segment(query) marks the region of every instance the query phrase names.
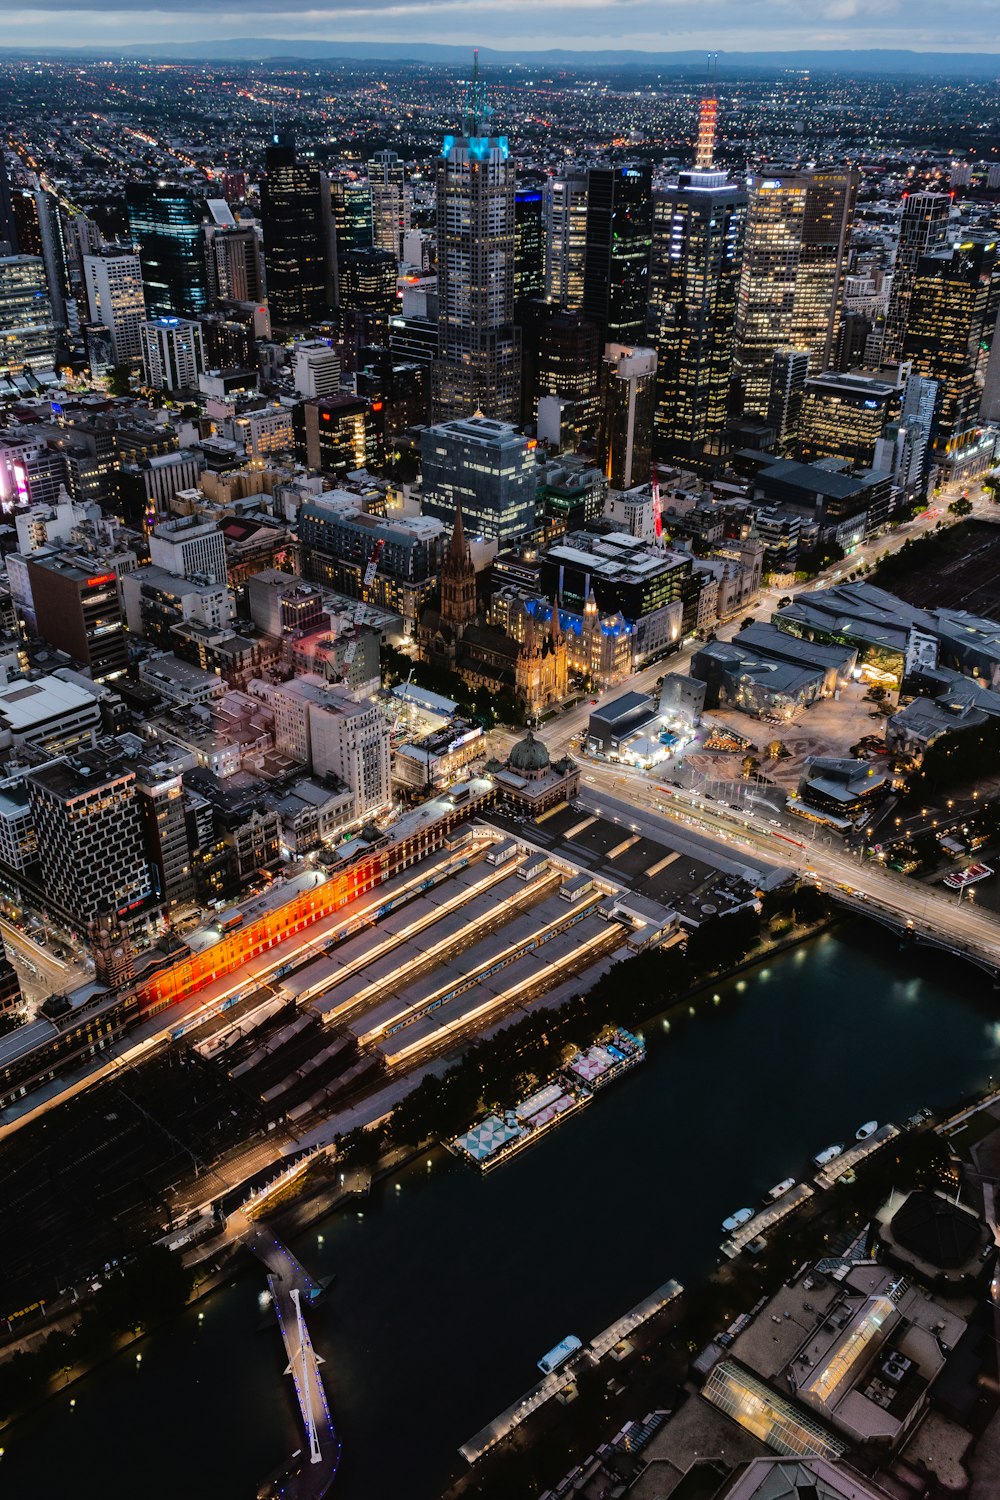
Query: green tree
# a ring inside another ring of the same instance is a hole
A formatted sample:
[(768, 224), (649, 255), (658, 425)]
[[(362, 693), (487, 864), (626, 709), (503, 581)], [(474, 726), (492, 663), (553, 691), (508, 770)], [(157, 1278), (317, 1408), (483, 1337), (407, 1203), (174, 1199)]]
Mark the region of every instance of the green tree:
[(957, 517), (965, 517), (971, 514), (973, 509), (973, 505), (970, 499), (966, 496), (961, 496), (948, 506), (949, 513)]

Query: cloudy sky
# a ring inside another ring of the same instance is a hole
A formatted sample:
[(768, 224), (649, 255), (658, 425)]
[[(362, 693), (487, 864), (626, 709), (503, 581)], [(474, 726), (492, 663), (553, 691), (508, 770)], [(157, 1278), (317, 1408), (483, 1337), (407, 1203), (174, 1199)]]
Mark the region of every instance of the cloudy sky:
[(556, 46), (578, 49), (625, 48), (668, 51), (688, 49), (761, 50), (801, 48), (884, 47), (932, 51), (1000, 51), (1000, 6), (996, 0), (962, 0), (950, 5), (937, 0), (488, 0), (335, 0), (331, 3), (303, 0), (142, 0), (27, 0), (0, 0), (0, 42), (6, 46), (95, 44), (112, 46), (247, 37), (315, 38), (330, 41), (384, 40), (438, 42), (532, 49)]

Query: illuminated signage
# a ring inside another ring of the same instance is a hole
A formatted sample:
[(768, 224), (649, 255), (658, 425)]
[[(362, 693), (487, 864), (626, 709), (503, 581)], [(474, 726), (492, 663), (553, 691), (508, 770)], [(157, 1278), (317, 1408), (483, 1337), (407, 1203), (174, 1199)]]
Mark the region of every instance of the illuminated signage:
[(115, 574), (113, 573), (104, 574), (91, 577), (87, 580), (87, 587), (96, 587), (115, 582)]

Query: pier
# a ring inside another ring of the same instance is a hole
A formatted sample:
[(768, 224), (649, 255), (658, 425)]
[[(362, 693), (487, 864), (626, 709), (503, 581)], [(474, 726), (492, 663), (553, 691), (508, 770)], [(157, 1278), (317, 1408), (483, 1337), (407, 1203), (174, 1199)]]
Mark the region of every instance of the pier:
[(305, 1317), (305, 1310), (322, 1295), (323, 1288), (280, 1241), (265, 1229), (255, 1226), (246, 1238), (248, 1246), (268, 1270), (267, 1278), (287, 1359), (285, 1374), (291, 1374), (306, 1437), (306, 1449), (297, 1451), (281, 1475), (258, 1493), (258, 1498), (280, 1495), (281, 1500), (323, 1500), (332, 1486), (340, 1462), (341, 1444), (334, 1426), (320, 1372), (321, 1359), (314, 1350)]
[(554, 1397), (574, 1386), (575, 1376), (581, 1370), (599, 1365), (604, 1358), (626, 1343), (628, 1336), (682, 1294), (683, 1286), (675, 1280), (669, 1280), (566, 1361), (559, 1369), (546, 1376), (460, 1448), (459, 1453), (471, 1465)]

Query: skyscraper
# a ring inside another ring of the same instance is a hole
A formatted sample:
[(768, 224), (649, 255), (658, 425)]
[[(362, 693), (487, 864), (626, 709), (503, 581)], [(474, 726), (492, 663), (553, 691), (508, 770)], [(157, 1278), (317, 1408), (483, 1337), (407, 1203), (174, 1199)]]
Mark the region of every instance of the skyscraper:
[(938, 384), (933, 446), (937, 458), (949, 458), (957, 454), (975, 428), (1000, 305), (1000, 245), (991, 235), (971, 235), (952, 250), (941, 250), (921, 258), (916, 265), (903, 357), (912, 362), (914, 372)]
[(566, 311), (578, 311), (582, 306), (587, 223), (587, 176), (584, 168), (567, 170), (549, 179), (543, 189), (545, 244), (545, 296)]
[(890, 299), (883, 332), (881, 357), (883, 363), (897, 363), (902, 357), (914, 282), (920, 258), (945, 247), (952, 198), (950, 194), (931, 192), (904, 194), (900, 224), (900, 235), (894, 267)]
[(180, 186), (130, 183), (125, 186), (130, 236), (138, 245), (148, 311), (151, 315), (196, 314), (208, 311), (208, 296), (202, 232), (202, 204)]
[(526, 297), (542, 294), (545, 287), (545, 240), (542, 191), (536, 187), (517, 188), (515, 195), (515, 262), (514, 287), (515, 303)]
[(226, 299), (244, 302), (260, 302), (264, 296), (264, 290), (259, 239), (255, 228), (214, 224), (204, 226), (209, 299), (213, 303)]
[(375, 248), (392, 254), (397, 262), (401, 259), (403, 237), (411, 226), (411, 190), (406, 178), (404, 165), (396, 153), (390, 150), (375, 152), (368, 164), (373, 239)]
[(268, 300), (273, 323), (283, 327), (304, 327), (325, 317), (333, 300), (332, 274), (333, 258), (330, 194), (326, 177), (314, 164), (298, 161), (293, 138), (276, 134), (265, 152), (266, 172), (261, 188), (261, 207)]
[(197, 387), (198, 376), (205, 367), (205, 354), (201, 323), (175, 317), (160, 317), (149, 320), (142, 325), (145, 373), (148, 384), (156, 390), (189, 390)]
[(68, 290), (67, 254), (58, 201), (54, 194), (42, 188), (36, 177), (32, 177), (32, 186), (13, 188), (10, 194), (10, 211), (16, 234), (18, 254), (40, 257), (44, 260), (48, 290), (54, 320), (59, 327), (66, 324), (65, 298)]
[(339, 302), (345, 340), (356, 350), (366, 344), (389, 345), (389, 321), (397, 308), (398, 259), (388, 250), (369, 248), (349, 252), (339, 258)]
[(769, 426), (773, 429), (777, 446), (782, 449), (793, 440), (797, 432), (810, 362), (808, 352), (789, 348), (775, 349), (772, 359), (766, 417)]
[(610, 484), (620, 490), (647, 483), (651, 470), (653, 429), (656, 388), (657, 357), (654, 350), (610, 344), (606, 348), (601, 371), (601, 415), (599, 446), (601, 461)]
[(17, 255), (0, 258), (0, 376), (20, 373), (27, 369), (53, 369), (55, 362), (56, 336), (43, 259), (34, 256)]
[(142, 326), (146, 318), (146, 309), (140, 259), (129, 247), (107, 246), (94, 253), (83, 255), (83, 272), (90, 318), (93, 323), (104, 326), (109, 330), (114, 364), (138, 366), (142, 358)]
[(772, 357), (776, 348), (787, 346), (809, 352), (811, 369), (820, 374), (833, 364), (841, 320), (843, 282), (849, 234), (859, 178), (854, 169), (824, 169), (786, 173), (772, 167), (749, 178), (749, 201), (745, 249), (738, 297), (736, 363), (735, 367), (744, 411), (764, 414), (767, 405)]
[(588, 194), (582, 311), (598, 325), (606, 342), (625, 344), (642, 343), (646, 336), (650, 252), (652, 237), (651, 166), (647, 161), (607, 164), (590, 167), (588, 174)]
[(433, 370), (433, 411), (437, 422), (471, 415), (478, 410), (499, 421), (518, 420), (520, 368), (518, 334), (513, 321), (515, 253), (515, 167), (506, 137), (483, 134), (492, 113), (485, 100), (479, 77), (477, 52), (474, 75), (463, 119), (463, 135), (446, 136), (437, 166), (438, 295), (439, 358)]
[(696, 170), (680, 173), (677, 186), (654, 196), (654, 223), (650, 283), (651, 332), (658, 354), (655, 442), (657, 456), (690, 461), (722, 453), (729, 408), (737, 298), (744, 241), (747, 199), (744, 189), (712, 166), (715, 100), (705, 100), (700, 117), (698, 153)]

